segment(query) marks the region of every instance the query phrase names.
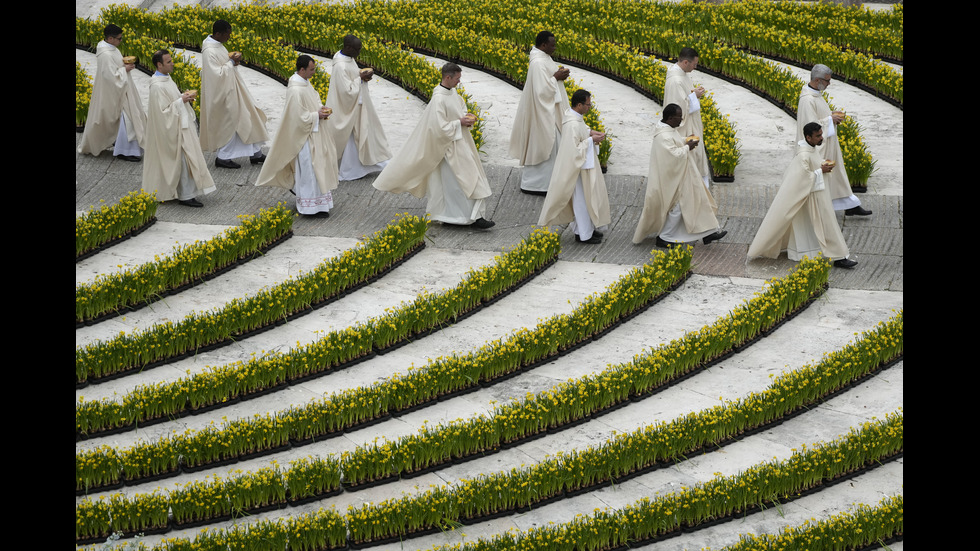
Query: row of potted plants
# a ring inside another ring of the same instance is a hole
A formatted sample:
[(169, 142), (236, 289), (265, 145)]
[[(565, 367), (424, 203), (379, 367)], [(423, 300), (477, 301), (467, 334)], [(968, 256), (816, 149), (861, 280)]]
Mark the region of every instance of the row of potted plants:
[[(866, 423), (834, 441), (805, 446), (786, 459), (765, 461), (732, 476), (721, 476), (654, 499), (647, 498), (621, 510), (596, 511), (592, 516), (523, 532), (512, 532), (464, 545), (463, 549), (537, 549), (543, 542), (551, 542), (545, 549), (567, 549), (568, 541), (583, 549), (607, 549), (647, 542), (683, 530), (696, 529), (736, 517), (740, 517), (814, 491), (901, 454), (904, 447), (903, 413), (896, 412), (881, 420)], [(257, 529), (246, 542), (265, 542), (266, 531), (282, 532), (283, 545), (315, 538), (331, 540), (323, 550), (346, 545), (361, 548), (431, 532), (431, 527), (448, 528), (457, 526), (464, 510), (498, 511), (507, 514), (523, 509), (521, 503), (535, 503), (578, 494), (596, 487), (590, 480), (625, 480), (605, 465), (569, 460), (565, 454), (551, 462), (566, 460), (564, 464), (521, 469), (457, 483), (451, 489), (436, 488), (422, 494), (389, 500), (377, 505), (349, 506), (345, 517), (322, 509), (316, 513), (237, 526), (229, 530), (207, 530), (192, 541), (172, 538), (156, 549), (184, 549), (193, 542), (195, 549), (211, 549), (216, 538), (233, 531)], [(261, 470), (266, 482), (236, 479), (193, 482), (164, 496), (158, 492), (130, 499), (117, 495), (100, 502), (85, 501), (81, 513), (76, 509), (76, 538), (82, 525), (94, 530), (143, 531), (148, 522), (166, 523), (168, 507), (177, 526), (191, 525), (202, 516), (220, 510), (224, 518), (246, 512), (245, 505), (284, 503), (289, 492), (281, 472), (276, 467)], [(629, 452), (648, 454), (651, 446), (633, 436), (623, 447)], [(578, 452), (582, 454), (613, 454), (600, 447)], [(657, 466), (670, 466), (679, 455), (667, 455)], [(659, 427), (646, 427), (638, 432), (647, 433)], [(488, 504), (479, 503), (483, 498), (493, 500)]]
[(155, 198), (140, 190), (123, 195), (115, 205), (102, 205), (76, 217), (76, 259), (91, 253), (101, 247), (125, 237), (139, 232), (155, 220), (157, 205)]
[(178, 290), (201, 282), (243, 261), (247, 261), (290, 235), (294, 217), (280, 204), (274, 208), (260, 210), (259, 215), (239, 215), (240, 224), (228, 229), (210, 240), (174, 247), (172, 254), (163, 258), (156, 256), (154, 260), (136, 267), (98, 276), (92, 283), (76, 284), (76, 325), (103, 319), (106, 315), (127, 309), (135, 309)]
[[(225, 423), (221, 428), (211, 427), (201, 431), (184, 433), (152, 443), (141, 443), (124, 450), (102, 446), (76, 455), (76, 491), (92, 491), (116, 484), (121, 480), (140, 482), (144, 479), (176, 474), (178, 468), (193, 469), (294, 443), (301, 444), (339, 434), (344, 430), (385, 419), (393, 413), (404, 412), (467, 389), (475, 390), (482, 383), (489, 383), (557, 355), (561, 348), (584, 342), (600, 331), (651, 303), (684, 277), (690, 271), (691, 251), (679, 248), (656, 255), (647, 265), (633, 270), (603, 294), (593, 296), (571, 314), (555, 316), (532, 331), (525, 329), (510, 337), (499, 339), (467, 355), (431, 360), (425, 368), (411, 370), (405, 375), (395, 373), (384, 382), (339, 392), (305, 406), (292, 408), (262, 417)], [(356, 481), (354, 470), (352, 466), (350, 481)]]
[[(904, 447), (903, 415), (896, 413), (881, 421), (868, 423), (833, 441), (808, 446), (782, 461), (772, 460), (755, 465), (735, 475), (721, 476), (679, 491), (653, 498), (644, 498), (632, 505), (618, 510), (598, 510), (565, 523), (557, 523), (521, 531), (509, 531), (496, 536), (471, 542), (434, 548), (441, 551), (492, 551), (629, 549), (718, 522), (741, 517), (796, 498), (803, 494), (846, 479), (860, 470), (877, 467), (882, 461), (901, 453)], [(833, 549), (851, 548), (834, 545)]]
[(325, 261), (309, 272), (247, 297), (236, 299), (210, 312), (189, 314), (181, 321), (158, 323), (141, 332), (125, 334), (76, 349), (76, 385), (101, 378), (127, 373), (208, 349), (223, 345), (252, 333), (273, 327), (356, 288), (389, 269), (423, 247), (428, 220), (414, 216), (399, 216), (386, 227), (355, 247)]
[[(902, 313), (864, 334), (860, 340), (824, 357), (822, 361), (779, 376), (763, 391), (729, 403), (615, 436), (599, 447), (561, 453), (533, 466), (459, 482), (451, 487), (432, 490), (421, 495), (390, 499), (380, 504), (349, 508), (347, 516), (351, 539), (358, 543), (394, 537), (406, 537), (435, 529), (447, 522), (470, 522), (579, 493), (641, 474), (708, 447), (721, 445), (805, 410), (881, 367), (903, 353), (903, 318)], [(215, 521), (236, 514), (332, 493), (340, 488), (341, 471), (346, 479), (357, 451), (340, 461), (309, 458), (281, 472), (276, 464), (272, 469), (189, 483), (162, 496), (157, 492), (129, 497), (111, 496), (107, 499), (84, 501), (76, 507), (77, 527), (76, 538), (105, 536), (110, 530), (136, 531), (157, 529), (161, 509), (166, 526), (166, 501), (173, 501), (173, 525), (178, 526), (201, 520)], [(450, 447), (464, 455), (465, 442), (474, 438), (472, 432), (454, 427), (426, 428), (421, 436), (429, 448)], [(483, 423), (483, 433), (477, 437), (485, 443), (484, 451), (497, 450), (492, 423)], [(552, 400), (532, 413), (576, 405), (563, 399)], [(657, 388), (671, 380), (673, 373), (657, 369)], [(215, 500), (202, 497), (202, 492), (224, 497)], [(510, 422), (506, 415), (498, 415), (504, 424)], [(564, 424), (548, 422), (550, 429)], [(358, 462), (378, 459), (363, 456)], [(578, 408), (590, 414), (588, 405)]]
[(812, 551), (835, 551), (839, 549), (864, 549), (880, 545), (904, 536), (904, 495), (898, 495), (884, 498), (875, 506), (860, 504), (851, 510), (835, 514), (831, 517), (784, 528), (780, 534), (744, 534), (738, 543), (724, 547), (721, 551), (773, 551), (789, 549), (806, 549)]
[[(902, 335), (902, 319), (897, 318), (864, 335), (862, 340), (830, 355), (822, 362), (782, 375), (765, 390), (727, 404), (683, 416), (666, 423), (647, 426), (614, 437), (598, 447), (562, 452), (535, 465), (458, 482), (449, 487), (430, 490), (419, 495), (390, 499), (380, 503), (348, 508), (351, 540), (359, 542), (409, 537), (432, 531), (446, 524), (475, 522), (536, 506), (603, 486), (621, 483), (627, 479), (673, 463), (676, 459), (724, 444), (807, 410), (829, 395), (875, 371), (902, 351), (891, 342)], [(538, 409), (568, 408), (570, 403), (563, 400), (553, 400)], [(426, 437), (438, 443), (446, 437), (446, 432), (434, 428)], [(661, 386), (669, 379), (668, 373), (662, 373)]]
[(381, 315), (350, 327), (333, 331), (314, 342), (283, 353), (272, 352), (244, 361), (235, 362), (178, 380), (137, 387), (119, 400), (79, 401), (76, 405), (76, 436), (91, 436), (110, 429), (129, 428), (230, 404), (284, 385), (308, 380), (311, 376), (320, 375), (343, 368), (376, 352), (382, 353), (391, 348), (421, 337), (459, 319), (526, 282), (555, 261), (560, 250), (559, 236), (546, 228), (538, 228), (517, 245), (486, 266), (469, 270), (457, 286), (439, 293), (423, 292), (412, 302), (388, 309)]
[(80, 63), (76, 61), (76, 127), (83, 125), (86, 120), (93, 88), (92, 81), (88, 74), (82, 67)]

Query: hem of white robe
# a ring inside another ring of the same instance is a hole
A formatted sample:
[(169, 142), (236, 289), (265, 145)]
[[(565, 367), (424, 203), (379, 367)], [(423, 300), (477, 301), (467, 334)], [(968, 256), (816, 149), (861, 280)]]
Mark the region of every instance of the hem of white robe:
[[(454, 225), (468, 225), (485, 216), (485, 199), (469, 199), (463, 192), (449, 164), (443, 159), (437, 167), (438, 175), (438, 181), (429, 183), (429, 203), (427, 207), (431, 220)], [(428, 208), (437, 204), (442, 206), (441, 212), (434, 212)], [(436, 197), (440, 192), (442, 197)]]
[(560, 140), (560, 135), (556, 128), (555, 135), (555, 142), (551, 153), (548, 159), (540, 163), (533, 165), (525, 165), (522, 171), (520, 187), (522, 190), (529, 191), (547, 192), (549, 188), (551, 177), (553, 172)]
[(578, 176), (575, 189), (573, 193), (572, 203), (574, 219), (569, 225), (569, 229), (583, 241), (591, 239), (596, 228), (590, 216), (582, 182), (581, 176)]
[(716, 232), (718, 228), (713, 229), (698, 233), (689, 233), (686, 229), (681, 211), (680, 206), (675, 204), (668, 213), (664, 225), (658, 236), (663, 240), (672, 243), (687, 243), (699, 240)]
[(832, 199), (833, 209), (836, 211), (844, 210), (860, 206), (861, 204), (860, 200), (853, 194), (846, 197)]
[(230, 160), (245, 157), (251, 157), (257, 154), (261, 153), (261, 146), (266, 142), (260, 142), (253, 144), (245, 144), (236, 131), (227, 144), (218, 149), (217, 154), (217, 158), (223, 160)]
[(339, 169), (338, 179), (341, 181), (350, 181), (359, 179), (369, 174), (382, 171), (388, 164), (387, 160), (374, 165), (366, 166), (359, 161), (358, 151), (352, 132), (342, 154)]
[(113, 151), (113, 156), (143, 156), (143, 151), (135, 138), (129, 140), (126, 124), (126, 117), (125, 112), (121, 112), (118, 130)]
[(185, 201), (206, 195), (215, 191), (217, 187), (213, 186), (199, 190), (195, 180), (190, 175), (187, 166), (185, 158), (181, 153), (181, 159), (182, 165), (180, 178), (178, 183), (177, 198), (178, 201)]
[(311, 215), (323, 212), (329, 212), (334, 206), (331, 192), (327, 190), (326, 194), (321, 194), (314, 170), (310, 150), (308, 139), (294, 161), (295, 175), (294, 192), (296, 196), (296, 211), (303, 215)]

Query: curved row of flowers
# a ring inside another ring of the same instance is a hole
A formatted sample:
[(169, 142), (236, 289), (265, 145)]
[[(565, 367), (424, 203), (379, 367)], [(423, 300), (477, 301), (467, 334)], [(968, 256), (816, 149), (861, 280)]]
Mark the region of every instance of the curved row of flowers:
[(893, 538), (902, 537), (904, 533), (904, 495), (883, 498), (876, 506), (860, 504), (855, 508), (815, 522), (808, 521), (802, 525), (787, 527), (779, 534), (742, 535), (742, 539), (738, 543), (725, 547), (720, 551), (773, 551), (787, 549), (806, 549), (810, 551), (835, 551), (839, 549), (860, 549), (884, 543)]
[[(490, 419), (483, 417), (435, 430), (441, 434), (436, 439), (430, 429), (421, 435), (382, 445), (371, 445), (343, 455), (340, 461), (345, 482), (352, 487), (423, 470), (457, 457), (471, 456), (586, 417), (615, 405), (651, 392), (666, 380), (673, 379), (700, 366), (767, 330), (822, 289), (828, 272), (825, 261), (808, 261), (801, 270), (781, 280), (773, 280), (768, 290), (712, 325), (654, 350), (628, 364), (610, 367), (598, 374), (569, 383), (530, 399), (499, 407)], [(192, 439), (173, 438), (135, 446), (127, 450), (116, 450), (107, 446), (76, 455), (77, 488), (97, 488), (119, 480), (121, 470), (130, 478), (166, 475), (180, 465), (199, 466), (206, 454), (216, 454), (218, 460), (235, 457), (242, 450), (273, 450), (293, 438), (302, 444), (311, 435), (292, 431), (316, 426), (317, 419), (279, 415), (249, 422), (228, 423), (222, 432)], [(359, 405), (362, 409), (375, 407), (372, 395)], [(561, 319), (554, 318), (541, 325), (554, 324)]]
[(103, 205), (76, 218), (76, 259), (112, 241), (141, 230), (154, 220), (158, 204), (153, 197), (140, 190), (139, 192), (130, 192), (113, 205)]
[[(669, 252), (657, 254), (648, 264), (633, 270), (600, 294), (591, 296), (571, 313), (553, 317), (532, 330), (523, 329), (510, 336), (490, 343), (468, 355), (431, 360), (425, 368), (415, 370), (404, 376), (395, 374), (385, 382), (340, 392), (305, 406), (293, 408), (259, 418), (226, 423), (222, 429), (213, 428), (163, 439), (156, 443), (139, 444), (125, 451), (104, 446), (76, 455), (76, 491), (96, 490), (116, 483), (123, 478), (132, 481), (176, 473), (178, 468), (197, 468), (220, 461), (237, 459), (249, 453), (295, 443), (302, 444), (339, 434), (346, 429), (371, 422), (433, 402), (443, 396), (489, 383), (558, 354), (561, 348), (585, 341), (627, 316), (642, 309), (687, 275), (690, 269), (691, 251), (679, 248)], [(353, 469), (348, 481), (355, 481)]]
[(291, 234), (293, 219), (283, 204), (269, 209), (261, 209), (258, 215), (239, 215), (240, 224), (205, 242), (198, 241), (175, 248), (171, 255), (128, 269), (98, 276), (93, 282), (76, 285), (76, 324), (99, 319), (123, 309), (141, 307), (179, 288), (201, 282), (206, 278), (241, 261), (249, 259)]
[[(560, 250), (560, 237), (546, 228), (539, 228), (502, 256), (496, 256), (491, 264), (467, 272), (457, 286), (437, 294), (422, 292), (414, 301), (386, 310), (384, 314), (347, 328), (333, 331), (313, 343), (282, 353), (268, 353), (260, 357), (232, 363), (178, 380), (137, 387), (119, 400), (109, 399), (92, 402), (79, 401), (76, 405), (76, 435), (92, 436), (111, 429), (132, 428), (232, 403), (276, 388), (347, 367), (351, 361), (359, 361), (425, 335), (472, 312), (526, 282), (555, 261)], [(351, 415), (355, 410), (349, 405), (338, 403), (326, 409)]]
[(190, 314), (180, 321), (159, 323), (140, 333), (122, 334), (109, 340), (96, 342), (76, 350), (76, 384), (141, 369), (156, 362), (171, 361), (182, 355), (227, 343), (244, 335), (273, 326), (353, 289), (393, 266), (423, 246), (428, 221), (415, 216), (400, 216), (366, 241), (336, 257), (325, 260), (318, 267), (302, 276), (261, 291), (250, 297), (236, 299), (211, 312)]
[[(413, 496), (391, 499), (376, 505), (350, 506), (343, 520), (350, 543), (365, 544), (417, 536), (461, 521), (466, 523), (575, 495), (671, 464), (679, 458), (708, 446), (715, 446), (808, 407), (839, 388), (881, 366), (881, 359), (896, 352), (893, 340), (901, 341), (900, 317), (821, 362), (781, 376), (767, 390), (735, 402), (620, 435), (601, 446), (562, 454), (531, 467), (482, 476)], [(134, 531), (159, 529), (169, 525), (168, 511), (173, 513), (173, 524), (179, 526), (202, 521), (209, 522), (255, 510), (315, 497), (327, 488), (330, 479), (340, 478), (336, 467), (323, 460), (301, 460), (284, 472), (276, 466), (245, 475), (187, 483), (182, 489), (125, 497), (119, 494), (97, 501), (85, 500), (76, 509), (76, 537), (97, 534), (103, 536), (111, 530)], [(677, 519), (677, 526), (692, 526), (735, 512), (747, 513), (755, 505), (795, 494), (824, 480), (867, 464), (869, 452), (872, 460), (880, 460), (902, 449), (901, 414), (888, 416), (885, 422), (865, 424), (864, 431), (878, 433), (857, 440), (853, 431), (849, 438), (858, 442), (857, 450), (824, 455), (818, 445), (800, 465), (807, 468), (790, 472), (796, 480), (765, 481), (766, 488), (743, 488), (737, 496), (726, 492), (711, 499), (711, 492), (696, 495), (702, 507), (687, 511), (695, 516)]]

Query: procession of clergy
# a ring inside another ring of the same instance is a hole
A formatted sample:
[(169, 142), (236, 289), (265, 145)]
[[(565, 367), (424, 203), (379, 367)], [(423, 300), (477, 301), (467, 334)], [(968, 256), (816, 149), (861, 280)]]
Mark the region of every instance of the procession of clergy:
[[(97, 49), (97, 74), (86, 127), (78, 152), (97, 155), (112, 145), (116, 158), (137, 162), (144, 159), (143, 188), (161, 201), (175, 200), (190, 207), (203, 207), (198, 198), (216, 189), (202, 151), (217, 151), (215, 167), (237, 169), (241, 158), (262, 166), (256, 185), (283, 187), (295, 194), (298, 213), (310, 216), (329, 216), (337, 183), (380, 172), (373, 185), (379, 190), (425, 197), (431, 220), (485, 230), (495, 224), (483, 217), (491, 190), (469, 129), (477, 120), (454, 89), (460, 83), (461, 67), (447, 62), (429, 102), (406, 144), (393, 159), (367, 87), (374, 71), (356, 65), (362, 42), (349, 34), (334, 57), (326, 103), (309, 81), (316, 71), (316, 60), (304, 54), (296, 59), (296, 71), (288, 80), (282, 123), (265, 156), (260, 148), (268, 139), (265, 114), (257, 106), (237, 70), (242, 53), (226, 51), (232, 25), (219, 19), (202, 45), (200, 138), (194, 128), (196, 91), (180, 91), (169, 76), (175, 65), (166, 49), (156, 52), (151, 60), (156, 70), (150, 81), (148, 108), (144, 114), (130, 74), (136, 60), (124, 59), (118, 49), (123, 30), (109, 24)], [(511, 137), (510, 154), (522, 164), (521, 192), (545, 196), (538, 226), (567, 224), (579, 243), (600, 244), (610, 219), (609, 200), (597, 152), (606, 134), (588, 128), (583, 117), (592, 108), (590, 92), (578, 89), (569, 100), (563, 82), (571, 73), (551, 59), (558, 45), (554, 34), (543, 30), (536, 38)], [(871, 215), (851, 192), (835, 130), (845, 114), (831, 111), (821, 93), (831, 83), (831, 69), (817, 64), (801, 94), (798, 113), (798, 150), (748, 252), (748, 257), (776, 257), (784, 250), (792, 261), (822, 253), (839, 267), (853, 268), (834, 210), (844, 210), (846, 215)], [(700, 241), (707, 245), (726, 236), (716, 217), (717, 206), (710, 192), (710, 171), (704, 146), (699, 100), (706, 90), (694, 86), (689, 75), (698, 65), (697, 51), (685, 47), (667, 72), (662, 120), (655, 127), (643, 210), (632, 241), (637, 244), (653, 236), (659, 248)]]

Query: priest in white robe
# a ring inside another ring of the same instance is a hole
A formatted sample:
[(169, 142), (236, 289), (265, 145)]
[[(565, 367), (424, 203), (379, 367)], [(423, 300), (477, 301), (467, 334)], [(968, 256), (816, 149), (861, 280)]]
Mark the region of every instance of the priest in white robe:
[(689, 74), (697, 68), (699, 56), (696, 50), (689, 47), (681, 48), (677, 63), (667, 69), (666, 73), (664, 97), (664, 105), (675, 104), (682, 108), (682, 121), (677, 130), (682, 136), (695, 136), (699, 137), (698, 146), (690, 153), (705, 184), (710, 186), (710, 178), (711, 174), (703, 141), (704, 134), (700, 108), (700, 99), (705, 94), (705, 90), (702, 86), (694, 87)]
[(510, 140), (510, 156), (517, 159), (523, 167), (520, 187), (523, 192), (536, 195), (545, 195), (548, 189), (560, 140), (564, 112), (569, 108), (569, 102), (563, 81), (569, 76), (569, 70), (559, 66), (551, 57), (556, 49), (556, 38), (550, 31), (542, 31), (536, 36), (535, 45), (529, 53), (529, 64), (526, 81), (520, 99)]
[(813, 121), (804, 126), (804, 139), (798, 143), (797, 154), (786, 171), (776, 195), (759, 229), (748, 250), (748, 258), (764, 257), (775, 258), (784, 250), (790, 260), (799, 261), (805, 256), (813, 258), (820, 254), (834, 261), (835, 267), (852, 268), (858, 263), (847, 258), (849, 253), (832, 206), (827, 175), (840, 168), (822, 157), (819, 153), (824, 140), (821, 126)]
[(592, 130), (585, 123), (584, 116), (591, 108), (591, 93), (581, 89), (575, 92), (571, 99), (571, 106), (564, 115), (561, 139), (556, 158), (555, 166), (538, 224), (542, 226), (570, 223), (569, 229), (575, 234), (578, 242), (596, 244), (602, 243), (603, 233), (597, 229), (610, 224), (609, 199), (598, 159), (598, 145), (605, 137), (605, 133)]
[(296, 62), (296, 72), (288, 80), (285, 105), (279, 129), (272, 142), (269, 152), (255, 186), (269, 185), (292, 190), (296, 197), (296, 209), (302, 215), (327, 217), (333, 206), (332, 191), (338, 187), (336, 151), (327, 129), (326, 121), (330, 115), (329, 109), (322, 104), (319, 93), (309, 82), (316, 72), (316, 61), (308, 55), (300, 55)]
[(683, 108), (675, 104), (668, 104), (663, 111), (663, 118), (654, 128), (649, 173), (643, 210), (633, 238), (633, 244), (639, 244), (651, 235), (656, 235), (657, 247), (670, 247), (676, 244), (693, 242), (699, 239), (708, 244), (725, 236), (728, 232), (720, 230), (716, 215), (717, 207), (696, 165), (694, 152), (698, 146), (697, 140), (690, 140), (677, 132), (682, 119)]
[(142, 189), (151, 194), (155, 194), (158, 201), (178, 200), (180, 204), (193, 207), (204, 205), (196, 198), (215, 191), (215, 185), (207, 167), (197, 133), (195, 113), (190, 104), (197, 96), (196, 91), (189, 90), (182, 93), (170, 77), (175, 65), (169, 52), (163, 49), (154, 53), (152, 60), (156, 70), (150, 82)]
[(829, 193), (832, 199), (834, 210), (844, 210), (846, 215), (870, 216), (873, 212), (863, 208), (858, 198), (853, 194), (844, 164), (843, 156), (836, 130), (838, 125), (843, 121), (846, 115), (840, 111), (831, 112), (829, 105), (823, 96), (824, 91), (832, 80), (832, 70), (825, 65), (817, 64), (812, 67), (810, 82), (802, 87), (797, 112), (797, 141), (804, 140), (803, 128), (807, 124), (813, 122), (820, 124), (823, 129), (823, 144), (820, 148), (819, 154), (825, 159), (834, 161), (836, 169), (827, 175)]
[(454, 89), (459, 84), (462, 69), (454, 63), (446, 63), (442, 68), (442, 81), (435, 88), (418, 124), (405, 144), (373, 184), (376, 189), (397, 193), (409, 193), (419, 198), (428, 197), (426, 210), (432, 220), (452, 225), (464, 225), (479, 229), (491, 228), (495, 223), (484, 218), (486, 207), (485, 201), (492, 193), (470, 130), (476, 119), (475, 115), (467, 113), (464, 101)]
[(97, 67), (88, 114), (78, 153), (98, 155), (114, 143), (113, 156), (123, 160), (137, 162), (141, 160), (146, 121), (146, 115), (138, 92), (134, 84), (131, 72), (135, 67), (135, 63), (125, 63), (122, 55), (118, 48), (122, 40), (123, 30), (116, 25), (110, 24), (104, 28), (104, 40), (98, 43), (96, 51)]
[(249, 156), (251, 164), (263, 163), (265, 157), (260, 148), (269, 138), (265, 127), (266, 115), (256, 104), (237, 68), (243, 59), (240, 52), (229, 53), (224, 45), (232, 36), (232, 27), (228, 22), (220, 19), (214, 22), (212, 33), (202, 43), (201, 79), (202, 93), (200, 136), (202, 147), (205, 151), (217, 151), (215, 167), (238, 169), (241, 165), (233, 160)]
[(342, 50), (334, 55), (326, 104), (333, 112), (327, 123), (336, 146), (339, 162), (339, 179), (343, 181), (356, 180), (369, 174), (382, 171), (392, 157), (380, 119), (373, 105), (368, 86), (374, 75), (373, 70), (369, 68), (359, 70), (356, 61), (362, 47), (361, 40), (352, 34), (344, 37)]

